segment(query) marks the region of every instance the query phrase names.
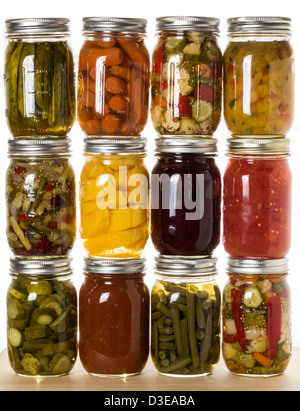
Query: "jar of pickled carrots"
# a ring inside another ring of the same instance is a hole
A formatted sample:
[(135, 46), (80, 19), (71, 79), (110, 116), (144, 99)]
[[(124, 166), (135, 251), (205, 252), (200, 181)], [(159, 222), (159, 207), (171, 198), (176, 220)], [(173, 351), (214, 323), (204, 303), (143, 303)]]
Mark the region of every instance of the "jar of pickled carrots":
[(71, 280), (72, 270), (70, 259), (42, 260), (36, 261), (16, 258), (11, 260), (10, 273), (12, 280), (7, 293), (7, 334), (8, 356), (11, 367), (18, 375), (37, 378), (57, 377), (68, 374), (74, 366), (77, 355), (77, 292)]
[(170, 376), (187, 377), (204, 376), (212, 373), (220, 359), (220, 321), (221, 299), (220, 291), (216, 281), (217, 270), (215, 258), (184, 258), (160, 256), (156, 258), (155, 270), (156, 280), (152, 290), (151, 299), (151, 353), (154, 364), (159, 373)]
[(292, 126), (294, 115), (294, 59), (293, 50), (290, 42), (291, 34), (291, 19), (280, 17), (241, 17), (228, 20), (228, 29), (229, 43), (224, 55), (224, 113), (227, 126), (232, 134), (243, 135), (284, 135), (288, 133)]
[(147, 242), (149, 234), (148, 221), (149, 174), (144, 164), (145, 155), (145, 139), (86, 139), (85, 141), (85, 163), (81, 175), (80, 194), (81, 216), (81, 226), (80, 231), (84, 246), (90, 257), (123, 258), (138, 258), (142, 253)]
[(157, 30), (158, 42), (153, 55), (151, 90), (151, 114), (154, 127), (159, 135), (203, 135), (209, 137), (215, 132), (220, 121), (222, 100), (222, 54), (218, 45), (217, 40), (219, 33), (219, 20), (214, 18), (177, 16), (157, 18)]
[(69, 43), (69, 19), (59, 18), (35, 18), (31, 19), (22, 19), (6, 20), (6, 34), (8, 41), (5, 58), (5, 68), (4, 72), (6, 95), (6, 116), (10, 130), (15, 138), (52, 138), (63, 138), (67, 136), (75, 121), (76, 112), (75, 101), (75, 74), (73, 56)]
[(223, 355), (227, 368), (232, 372), (240, 375), (264, 377), (282, 374), (287, 368), (291, 358), (292, 350), (291, 315), (291, 301), (290, 290), (287, 279), (289, 269), (287, 259), (259, 260), (242, 260), (229, 258), (227, 267), (228, 275), (228, 281), (224, 288), (223, 299)]
[(78, 86), (78, 119), (82, 129), (87, 135), (106, 136), (139, 136), (145, 127), (148, 118), (150, 63), (149, 54), (145, 45), (146, 28), (147, 20), (132, 18), (97, 17), (97, 18), (83, 18), (83, 34), (85, 40), (80, 52), (79, 61)]

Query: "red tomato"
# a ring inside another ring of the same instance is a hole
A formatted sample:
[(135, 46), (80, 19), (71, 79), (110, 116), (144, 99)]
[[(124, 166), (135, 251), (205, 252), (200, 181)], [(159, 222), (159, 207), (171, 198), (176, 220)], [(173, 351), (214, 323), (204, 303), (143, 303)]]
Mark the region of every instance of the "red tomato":
[(179, 113), (180, 117), (191, 117), (192, 113), (192, 109), (189, 101), (187, 97), (188, 96), (180, 96), (179, 99), (178, 105)]

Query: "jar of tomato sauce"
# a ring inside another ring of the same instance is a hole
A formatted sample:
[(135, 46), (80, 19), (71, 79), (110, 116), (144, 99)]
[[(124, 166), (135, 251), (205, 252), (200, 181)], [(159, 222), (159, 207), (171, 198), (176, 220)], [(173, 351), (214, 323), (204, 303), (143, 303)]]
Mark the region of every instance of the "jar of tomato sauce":
[(80, 53), (79, 60), (78, 87), (78, 119), (82, 129), (87, 135), (107, 136), (111, 135), (120, 136), (139, 136), (144, 128), (148, 119), (150, 68), (150, 60), (148, 51), (144, 43), (147, 20), (139, 19), (97, 17), (97, 18), (83, 18), (83, 32), (85, 40)]
[(288, 133), (292, 125), (294, 116), (294, 55), (290, 41), (291, 35), (291, 19), (282, 17), (240, 17), (228, 20), (228, 28), (229, 42), (224, 55), (224, 113), (227, 126), (232, 134), (247, 135), (284, 135)]
[(289, 268), (287, 259), (259, 260), (242, 260), (229, 258), (227, 269), (229, 278), (223, 292), (223, 355), (227, 368), (232, 372), (240, 375), (255, 376), (272, 376), (282, 374), (287, 368), (291, 358), (292, 348), (291, 323), (291, 303), (290, 290), (287, 279)]
[(237, 258), (283, 258), (289, 252), (291, 236), (291, 172), (289, 164), (289, 139), (283, 138), (256, 138), (254, 139), (229, 139), (228, 154), (229, 160), (224, 177), (223, 228), (223, 241), (226, 252), (232, 257)]
[(143, 370), (147, 361), (149, 352), (149, 291), (144, 282), (145, 268), (145, 259), (125, 260), (95, 260), (86, 258), (84, 265), (85, 280), (80, 289), (79, 302), (79, 323), (80, 337), (79, 348), (80, 358), (83, 366), (88, 373), (98, 376), (121, 377), (138, 374)]

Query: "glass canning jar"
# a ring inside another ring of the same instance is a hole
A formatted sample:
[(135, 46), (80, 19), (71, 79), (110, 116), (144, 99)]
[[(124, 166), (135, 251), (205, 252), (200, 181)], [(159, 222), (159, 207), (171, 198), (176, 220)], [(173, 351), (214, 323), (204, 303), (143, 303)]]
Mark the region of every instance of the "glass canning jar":
[(218, 245), (220, 240), (221, 198), (221, 179), (220, 172), (215, 162), (217, 149), (215, 139), (182, 139), (162, 138), (157, 140), (156, 155), (158, 159), (152, 172), (151, 183), (151, 231), (152, 241), (157, 251), (163, 255), (200, 256), (210, 256)]
[(80, 335), (79, 348), (80, 358), (83, 366), (88, 373), (98, 376), (117, 377), (123, 377), (138, 374), (144, 369), (149, 355), (149, 314), (150, 300), (149, 291), (144, 282), (145, 268), (145, 259), (125, 260), (95, 260), (86, 258), (84, 265), (85, 280), (80, 289), (79, 306), (79, 325)]
[(291, 34), (291, 19), (280, 17), (241, 17), (228, 20), (228, 28), (229, 42), (224, 55), (224, 113), (227, 126), (232, 134), (245, 135), (284, 135), (288, 133), (292, 126), (294, 115), (294, 53), (290, 42)]
[(6, 51), (5, 62), (6, 115), (10, 130), (15, 138), (65, 138), (70, 131), (75, 121), (76, 112), (75, 97), (75, 74), (73, 56), (69, 43), (69, 20), (62, 18), (35, 18), (31, 19), (22, 19), (6, 20), (6, 33), (8, 40), (8, 45)]
[(237, 139), (229, 139), (228, 153), (229, 161), (224, 176), (223, 217), (223, 241), (225, 250), (232, 258), (284, 258), (290, 249), (291, 235), (291, 202), (292, 178), (289, 163), (289, 139), (285, 138), (271, 138)]
[(70, 152), (70, 143), (69, 139), (59, 140), (13, 140), (9, 140), (9, 150), (10, 164), (7, 171), (6, 178), (7, 231), (8, 242), (14, 254), (21, 257), (40, 258), (62, 257), (68, 255), (71, 250), (75, 240), (76, 234), (75, 179), (74, 172), (69, 162)]
[(287, 279), (288, 273), (288, 259), (258, 260), (241, 260), (229, 258), (227, 270), (229, 278), (223, 292), (223, 356), (227, 367), (231, 372), (242, 375), (267, 377), (282, 374), (288, 366), (291, 358), (292, 350), (291, 319), (291, 301), (290, 290)]
[(139, 136), (147, 123), (149, 103), (150, 61), (149, 54), (144, 42), (146, 35), (147, 20), (132, 18), (97, 17), (97, 18), (83, 18), (83, 32), (85, 40), (80, 52), (79, 61), (78, 86), (78, 119), (82, 129), (87, 135), (108, 136)]
[(213, 372), (220, 358), (220, 323), (221, 295), (216, 280), (217, 271), (215, 258), (180, 259), (176, 257), (166, 257), (160, 256), (156, 258), (155, 272), (157, 279), (153, 287), (151, 297), (151, 351), (154, 364), (159, 373), (170, 376), (191, 377), (208, 375)]
[(37, 378), (56, 377), (68, 374), (72, 369), (75, 363), (77, 355), (77, 292), (71, 280), (72, 271), (70, 259), (44, 260), (34, 261), (15, 258), (11, 259), (10, 272), (12, 280), (7, 293), (7, 334), (8, 356), (11, 367), (18, 375)]
[(219, 34), (219, 20), (214, 18), (177, 16), (175, 17), (165, 17), (157, 19), (157, 30), (158, 42), (153, 54), (151, 90), (151, 114), (154, 127), (159, 135), (204, 135), (209, 137), (216, 131), (221, 117), (222, 95), (222, 54), (216, 40)]
[(86, 160), (81, 175), (80, 199), (81, 211), (81, 235), (86, 251), (90, 257), (121, 258), (136, 258), (141, 255), (149, 237), (149, 212), (148, 208), (149, 182), (149, 175), (144, 163), (146, 143), (144, 139), (125, 139), (121, 140), (111, 139), (86, 139), (84, 152)]

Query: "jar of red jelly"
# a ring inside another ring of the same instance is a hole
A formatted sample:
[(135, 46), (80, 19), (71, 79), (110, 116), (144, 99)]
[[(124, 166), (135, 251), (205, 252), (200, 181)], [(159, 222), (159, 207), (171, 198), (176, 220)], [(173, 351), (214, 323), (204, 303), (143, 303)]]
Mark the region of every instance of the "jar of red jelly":
[(158, 160), (152, 172), (151, 215), (152, 225), (151, 229), (152, 241), (157, 251), (163, 255), (192, 256), (210, 256), (219, 244), (220, 236), (221, 198), (221, 176), (215, 161), (217, 149), (217, 141), (212, 138), (208, 139), (194, 138), (187, 139), (169, 138), (162, 138), (157, 140), (156, 153)]
[(228, 154), (229, 162), (224, 177), (224, 192), (223, 215), (224, 226), (223, 241), (226, 252), (233, 258), (282, 258), (289, 252), (291, 236), (291, 173), (289, 165), (289, 139), (283, 138), (266, 138), (244, 139), (235, 138), (229, 140)]
[(85, 280), (81, 287), (79, 298), (80, 303), (79, 322), (80, 338), (79, 349), (81, 362), (87, 372), (96, 376), (121, 377), (139, 374), (145, 366), (149, 353), (149, 314), (150, 300), (149, 291), (144, 282), (145, 268), (145, 259), (125, 260), (95, 260), (86, 258), (84, 266)]

